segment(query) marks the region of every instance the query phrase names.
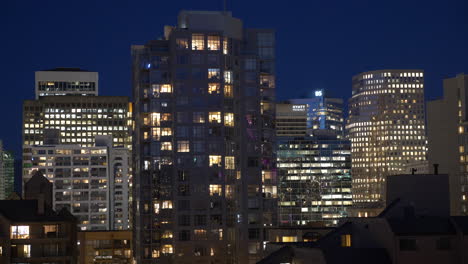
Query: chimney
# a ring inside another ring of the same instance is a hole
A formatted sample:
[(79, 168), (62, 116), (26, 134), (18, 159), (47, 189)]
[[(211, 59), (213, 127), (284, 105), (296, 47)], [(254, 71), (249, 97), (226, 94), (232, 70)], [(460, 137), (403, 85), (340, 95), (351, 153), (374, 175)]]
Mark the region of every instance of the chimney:
[(434, 174), (437, 175), (438, 175), (438, 170), (439, 164), (433, 164), (434, 170)]
[(38, 215), (44, 215), (45, 213), (45, 203), (44, 194), (39, 194), (37, 197)]

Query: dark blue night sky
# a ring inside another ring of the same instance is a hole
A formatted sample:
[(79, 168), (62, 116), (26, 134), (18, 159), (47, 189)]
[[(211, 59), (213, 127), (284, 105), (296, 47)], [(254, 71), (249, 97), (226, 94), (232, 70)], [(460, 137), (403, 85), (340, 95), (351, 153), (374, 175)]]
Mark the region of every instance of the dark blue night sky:
[[(422, 1), (417, 0), (395, 1), (333, 1), (329, 0), (305, 1), (228, 0), (228, 8), (235, 16), (244, 20), (245, 26), (275, 28), (277, 32), (277, 87), (279, 99), (301, 96), (317, 88), (327, 89), (331, 95), (347, 98), (351, 93), (351, 77), (359, 72), (386, 68), (420, 68), (426, 71), (426, 97), (430, 99), (441, 95), (443, 78), (450, 77), (462, 72), (468, 73), (468, 0)], [(162, 35), (164, 24), (175, 25), (178, 12), (183, 9), (196, 10), (221, 10), (224, 0), (144, 1), (115, 1), (93, 0), (69, 1), (11, 1), (3, 1), (0, 8), (1, 48), (1, 92), (0, 100), (1, 119), (0, 138), (4, 140), (6, 147), (15, 151), (19, 158), (21, 149), (22, 100), (34, 98), (34, 71), (58, 67), (78, 67), (99, 72), (101, 95), (131, 95), (131, 68), (130, 45), (143, 43)]]

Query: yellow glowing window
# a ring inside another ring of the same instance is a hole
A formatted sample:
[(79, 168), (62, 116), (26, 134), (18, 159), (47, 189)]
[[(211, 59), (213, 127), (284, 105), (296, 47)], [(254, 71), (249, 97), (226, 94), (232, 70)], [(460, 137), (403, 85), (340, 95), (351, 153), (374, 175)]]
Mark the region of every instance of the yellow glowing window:
[(233, 82), (233, 72), (231, 71), (224, 71), (224, 82), (227, 84), (232, 84)]
[(30, 237), (30, 231), (29, 226), (11, 226), (11, 239), (29, 239)]
[(345, 235), (341, 235), (341, 246), (344, 247), (351, 247), (351, 235), (349, 234), (343, 234)]
[(172, 86), (169, 84), (162, 84), (160, 90), (161, 88), (160, 92), (163, 93), (172, 93)]
[(208, 41), (207, 46), (208, 50), (220, 50), (220, 37), (218, 36), (208, 36)]
[(178, 152), (190, 152), (190, 146), (189, 141), (183, 140), (185, 141), (178, 141), (177, 144), (177, 148)]
[(160, 256), (160, 251), (155, 249), (153, 249), (152, 252), (152, 258), (159, 258)]
[(220, 92), (220, 84), (218, 83), (209, 83), (208, 86), (208, 93), (211, 94), (219, 94)]
[(233, 89), (232, 85), (224, 85), (224, 93), (225, 97), (230, 98), (234, 97), (233, 96)]
[(212, 123), (221, 123), (221, 112), (209, 112), (209, 122)]
[(172, 129), (167, 127), (163, 128), (162, 127), (161, 136), (171, 136), (172, 134)]
[(160, 113), (151, 113), (150, 116), (150, 125), (153, 126), (158, 126), (160, 125), (161, 117)]
[(173, 234), (172, 231), (167, 230), (162, 234), (162, 238), (165, 239), (169, 238), (173, 238)]
[(162, 209), (172, 209), (173, 207), (172, 201), (170, 200), (164, 200), (166, 201), (162, 201)]
[(462, 153), (466, 150), (465, 149), (464, 146), (459, 146), (459, 152)]
[(464, 128), (465, 127), (461, 126), (459, 128), (459, 133), (462, 134), (464, 132)]
[(151, 136), (153, 140), (159, 140), (161, 135), (160, 130), (160, 128), (158, 127), (152, 127), (151, 130)]
[(204, 35), (202, 34), (192, 34), (192, 50), (204, 50)]
[(172, 150), (172, 143), (170, 142), (162, 142), (161, 145), (161, 150), (168, 150), (168, 151)]
[(226, 156), (225, 159), (225, 169), (230, 169), (234, 170), (235, 168), (235, 157), (233, 156)]
[(227, 55), (228, 53), (228, 38), (226, 37), (224, 37), (223, 44), (223, 54)]
[(282, 242), (297, 242), (297, 236), (283, 236), (282, 238)]
[(222, 158), (220, 155), (209, 155), (209, 166), (211, 167), (216, 166), (220, 167), (221, 166)]
[(165, 254), (173, 254), (173, 246), (171, 245), (165, 244), (167, 245), (163, 245), (162, 248), (162, 253)]
[(170, 113), (163, 113), (161, 117), (161, 121), (171, 121), (172, 119), (172, 117)]
[(220, 196), (222, 192), (222, 185), (214, 184), (210, 184), (209, 188), (210, 194), (210, 196)]
[(225, 126), (233, 127), (234, 125), (234, 114), (232, 113), (225, 113), (224, 116), (224, 122)]

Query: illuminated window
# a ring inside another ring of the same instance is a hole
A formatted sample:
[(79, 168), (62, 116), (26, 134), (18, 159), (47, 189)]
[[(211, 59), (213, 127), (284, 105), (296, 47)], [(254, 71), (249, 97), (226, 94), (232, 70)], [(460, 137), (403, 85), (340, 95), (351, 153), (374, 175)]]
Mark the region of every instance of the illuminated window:
[(212, 123), (221, 123), (221, 112), (209, 112), (209, 122)]
[(161, 85), (161, 87), (160, 92), (163, 93), (172, 93), (172, 86), (169, 84), (165, 84)]
[(220, 92), (220, 84), (216, 83), (209, 83), (208, 86), (208, 93), (211, 94), (219, 94)]
[(229, 169), (234, 170), (235, 168), (235, 157), (231, 156), (226, 156), (225, 159), (225, 169)]
[(219, 80), (220, 78), (220, 69), (218, 68), (212, 68), (208, 69), (208, 79), (211, 80)]
[(165, 254), (173, 254), (173, 246), (171, 245), (165, 244), (167, 245), (163, 245), (162, 248), (162, 253)]
[(220, 155), (209, 155), (209, 166), (211, 167), (216, 166), (220, 167), (221, 166), (222, 158)]
[(223, 54), (227, 55), (228, 53), (228, 38), (226, 37), (224, 37), (223, 44)]
[(164, 200), (166, 201), (162, 201), (162, 209), (172, 209), (173, 207), (172, 201), (170, 200)]
[(222, 185), (214, 184), (210, 184), (209, 188), (210, 196), (220, 196), (222, 192)]
[(349, 234), (343, 234), (345, 235), (341, 235), (341, 246), (344, 247), (351, 247), (351, 235)]
[(208, 50), (220, 50), (220, 37), (218, 36), (208, 36), (208, 42), (207, 46)]
[(224, 116), (224, 122), (225, 126), (233, 127), (234, 125), (234, 114), (232, 113), (225, 113)]
[(192, 34), (192, 50), (204, 50), (204, 35), (202, 34)]
[(283, 236), (282, 238), (282, 242), (297, 242), (297, 236)]
[(224, 85), (224, 93), (225, 97), (230, 98), (234, 97), (233, 96), (233, 89), (232, 85)]
[(58, 233), (58, 225), (45, 225), (43, 226), (44, 234), (48, 237), (57, 237)]
[(171, 136), (172, 134), (172, 129), (167, 127), (163, 128), (162, 129), (161, 136)]
[(172, 143), (170, 142), (162, 142), (161, 145), (161, 150), (168, 150), (168, 151), (172, 150)]
[(150, 116), (150, 125), (153, 126), (159, 126), (160, 124), (161, 118), (160, 113), (151, 113)]
[(163, 113), (161, 117), (161, 121), (170, 121), (172, 120), (171, 116), (172, 117), (170, 113)]
[(163, 232), (162, 237), (163, 239), (172, 238), (173, 238), (173, 234), (172, 231), (167, 230)]
[(160, 128), (158, 127), (152, 127), (151, 130), (151, 136), (153, 140), (159, 140), (161, 135), (160, 130)]
[(232, 84), (233, 82), (233, 75), (232, 71), (224, 71), (224, 82), (227, 84)]
[(30, 238), (29, 233), (29, 226), (11, 226), (11, 239), (28, 239)]
[(155, 249), (153, 249), (152, 252), (152, 258), (159, 258), (160, 256), (160, 251)]
[(188, 49), (189, 47), (188, 43), (188, 39), (184, 39), (186, 38), (182, 39), (176, 39), (176, 47), (179, 49)]
[(177, 148), (178, 152), (189, 152), (190, 150), (189, 141), (178, 141), (177, 144)]
[(193, 123), (205, 123), (205, 113), (203, 112), (194, 112), (193, 115)]

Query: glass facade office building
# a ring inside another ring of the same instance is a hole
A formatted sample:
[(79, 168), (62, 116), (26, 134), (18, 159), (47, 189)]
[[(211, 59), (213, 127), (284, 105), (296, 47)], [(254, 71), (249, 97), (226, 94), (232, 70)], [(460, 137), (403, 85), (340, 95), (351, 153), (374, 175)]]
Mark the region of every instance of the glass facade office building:
[(405, 170), (407, 163), (425, 160), (426, 156), (425, 112), (424, 105), (424, 79), (422, 70), (381, 70), (358, 74), (353, 77), (352, 96), (349, 100), (349, 116), (347, 128), (352, 147), (353, 201), (355, 207), (353, 216), (374, 216), (379, 214), (385, 205), (385, 181), (387, 175), (400, 174)]
[(275, 38), (273, 30), (247, 29), (242, 27), (242, 22), (228, 12), (184, 11), (179, 14), (179, 26), (166, 26), (164, 38), (150, 41), (145, 45), (132, 47), (135, 109), (134, 156), (134, 252), (137, 263), (256, 263), (261, 257), (265, 235), (264, 229), (276, 222), (276, 183), (274, 147), (275, 86), (274, 63)]

